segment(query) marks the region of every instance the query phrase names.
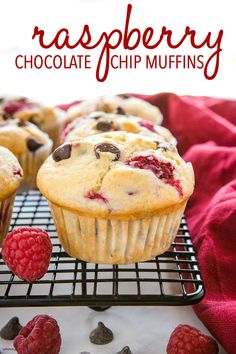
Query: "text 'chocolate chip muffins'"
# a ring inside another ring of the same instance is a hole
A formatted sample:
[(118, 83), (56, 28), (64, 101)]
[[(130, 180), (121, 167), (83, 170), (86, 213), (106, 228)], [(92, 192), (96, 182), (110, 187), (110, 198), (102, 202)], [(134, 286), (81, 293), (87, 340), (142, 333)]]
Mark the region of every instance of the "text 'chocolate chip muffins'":
[(193, 191), (194, 183), (194, 177), (191, 164), (185, 162), (178, 154), (176, 148), (168, 144), (158, 144), (149, 137), (125, 132), (110, 132), (95, 135), (60, 146), (47, 160), (40, 169), (37, 178), (38, 187), (44, 196), (48, 199), (60, 240), (66, 252), (72, 256), (90, 262), (116, 264), (124, 264), (147, 260), (164, 252), (169, 248), (177, 232), (181, 218), (186, 204)]
[(159, 109), (155, 106), (146, 101), (136, 97), (129, 95), (116, 95), (110, 96), (106, 95), (82, 101), (81, 103), (71, 106), (68, 111), (67, 114), (66, 122), (69, 122), (73, 120), (78, 117), (86, 115), (95, 111), (101, 111), (110, 113), (119, 111), (122, 114), (127, 114), (137, 116), (152, 122), (156, 124), (161, 124), (162, 120), (162, 115)]
[(17, 158), (24, 171), (24, 180), (21, 187), (21, 192), (36, 187), (36, 176), (39, 168), (46, 159), (50, 154), (52, 149), (52, 140), (48, 136), (40, 130), (35, 125), (20, 119), (11, 119), (0, 122), (0, 146), (3, 146), (9, 149)]
[(65, 116), (65, 112), (57, 108), (53, 108), (25, 97), (11, 96), (5, 96), (0, 99), (0, 121), (14, 118), (18, 118), (29, 122), (35, 124), (38, 128), (47, 133), (49, 137), (53, 140), (54, 147), (58, 146), (60, 136), (61, 128), (64, 122)]
[(2, 242), (8, 231), (10, 223), (15, 196), (15, 194), (21, 183), (23, 175), (23, 171), (19, 163), (16, 158), (9, 150), (5, 148), (0, 146), (0, 246), (1, 248)]
[(66, 126), (62, 133), (61, 142), (70, 141), (74, 141), (79, 138), (101, 133), (111, 131), (122, 131), (149, 136), (153, 138), (153, 140), (167, 142), (176, 145), (176, 140), (168, 129), (138, 117), (130, 115), (125, 115), (118, 112), (116, 113), (108, 113), (96, 111), (80, 118), (77, 118)]

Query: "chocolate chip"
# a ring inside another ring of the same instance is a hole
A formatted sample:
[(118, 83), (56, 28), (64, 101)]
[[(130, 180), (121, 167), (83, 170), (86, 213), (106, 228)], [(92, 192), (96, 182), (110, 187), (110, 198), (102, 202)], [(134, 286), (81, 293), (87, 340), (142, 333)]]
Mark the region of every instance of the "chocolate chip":
[(17, 122), (18, 127), (23, 127), (27, 126), (27, 124), (25, 120), (21, 119)]
[(105, 326), (102, 322), (98, 322), (98, 324), (96, 328), (91, 332), (89, 337), (91, 342), (94, 344), (101, 345), (107, 344), (111, 342), (113, 339), (113, 334), (111, 330)]
[(121, 115), (125, 115), (126, 113), (122, 107), (118, 106), (115, 113)]
[(33, 138), (28, 138), (27, 141), (27, 147), (29, 151), (34, 152), (39, 149), (39, 148), (43, 146), (43, 144), (38, 142)]
[(122, 350), (115, 354), (132, 354), (132, 353), (129, 347), (127, 346), (125, 346)]
[(12, 340), (18, 335), (20, 331), (23, 327), (21, 326), (19, 322), (19, 318), (17, 317), (12, 317), (5, 326), (1, 329), (0, 333), (0, 337), (6, 340)]
[(14, 117), (6, 113), (2, 113), (1, 115), (2, 115), (3, 120), (15, 119), (14, 118)]
[(131, 97), (129, 95), (125, 94), (121, 94), (118, 96), (124, 99), (128, 99)]
[(94, 112), (90, 114), (89, 117), (94, 119), (97, 120), (103, 116), (104, 114), (104, 112)]
[(0, 97), (0, 103), (4, 102), (5, 98), (4, 100), (4, 97)]
[(53, 152), (52, 157), (54, 160), (54, 161), (58, 162), (62, 160), (69, 159), (71, 157), (71, 153), (72, 145), (71, 143), (67, 143), (65, 144), (60, 146)]
[(94, 149), (95, 150), (95, 154), (97, 159), (100, 159), (100, 152), (109, 152), (115, 155), (115, 158), (112, 160), (115, 161), (119, 160), (120, 156), (120, 151), (117, 147), (112, 144), (108, 143), (100, 143), (102, 144), (97, 144)]
[(101, 121), (97, 123), (96, 128), (98, 130), (105, 132), (112, 130), (113, 123), (108, 121)]
[(88, 352), (82, 352), (79, 354), (91, 354)]
[(31, 115), (28, 119), (29, 122), (34, 124), (35, 125), (39, 127), (40, 126), (39, 122), (38, 122), (34, 119), (37, 119), (37, 116), (35, 115)]

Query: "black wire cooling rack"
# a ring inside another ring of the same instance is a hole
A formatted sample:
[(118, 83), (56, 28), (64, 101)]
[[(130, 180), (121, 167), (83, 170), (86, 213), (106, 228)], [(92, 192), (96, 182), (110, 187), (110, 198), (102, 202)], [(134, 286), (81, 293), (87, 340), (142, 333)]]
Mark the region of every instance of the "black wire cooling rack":
[(204, 287), (185, 219), (183, 218), (176, 238), (169, 251), (148, 262), (142, 262), (129, 265), (100, 265), (87, 263), (70, 257), (64, 251), (58, 240), (57, 235), (47, 202), (38, 190), (34, 190), (16, 197), (11, 224), (11, 229), (21, 226), (33, 226), (43, 228), (50, 234), (53, 245), (53, 251), (49, 268), (47, 274), (40, 280), (32, 283), (28, 283), (19, 279), (11, 273), (0, 257), (0, 307), (35, 306), (75, 306), (83, 305), (92, 307), (96, 309), (103, 309), (107, 306), (142, 305), (189, 305), (199, 302), (204, 295)]

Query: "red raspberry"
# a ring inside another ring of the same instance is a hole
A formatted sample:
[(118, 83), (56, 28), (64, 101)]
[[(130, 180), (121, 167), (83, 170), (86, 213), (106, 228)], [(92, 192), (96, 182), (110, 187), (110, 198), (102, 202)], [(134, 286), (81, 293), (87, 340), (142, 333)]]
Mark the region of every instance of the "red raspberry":
[(186, 324), (177, 326), (170, 336), (169, 342), (167, 346), (167, 354), (217, 354), (219, 351), (218, 345), (215, 340), (211, 337), (206, 335), (195, 328)]
[(90, 191), (84, 196), (87, 198), (92, 200), (96, 200), (95, 199), (103, 201), (105, 203), (109, 202), (108, 201), (107, 198), (104, 197), (101, 193), (95, 192), (91, 190), (92, 191)]
[(37, 315), (30, 321), (27, 324), (20, 332), (14, 340), (13, 344), (18, 354), (58, 354), (60, 350), (61, 344), (61, 339), (60, 330), (56, 320), (49, 316), (45, 315)]
[(34, 105), (32, 103), (28, 102), (27, 102), (20, 100), (21, 101), (11, 102), (9, 103), (4, 106), (4, 108), (3, 108), (5, 113), (11, 116), (12, 115), (13, 115), (17, 112), (25, 109), (29, 109), (33, 108)]
[(158, 160), (154, 155), (149, 155), (145, 156), (139, 155), (141, 156), (136, 156), (129, 159), (125, 161), (125, 165), (126, 164), (134, 168), (136, 168), (150, 170), (156, 175), (156, 177), (162, 180), (166, 183), (176, 188), (181, 198), (182, 196), (183, 198), (183, 191), (180, 180), (176, 180), (174, 177), (174, 166), (169, 162), (163, 162)]
[(9, 268), (13, 273), (23, 280), (28, 281), (34, 281), (41, 278), (47, 271), (49, 265), (52, 249), (52, 244), (47, 232), (38, 228), (26, 227), (21, 227), (9, 233), (5, 239), (2, 246), (2, 257)]

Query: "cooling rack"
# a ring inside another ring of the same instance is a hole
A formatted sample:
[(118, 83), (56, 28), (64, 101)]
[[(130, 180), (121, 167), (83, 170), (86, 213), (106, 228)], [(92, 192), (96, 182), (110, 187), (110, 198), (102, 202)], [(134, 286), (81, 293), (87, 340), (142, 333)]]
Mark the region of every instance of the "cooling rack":
[(37, 306), (88, 306), (98, 310), (102, 310), (110, 306), (126, 306), (134, 305), (138, 306), (175, 305), (190, 305), (198, 302), (204, 297), (204, 287), (195, 253), (184, 216), (182, 219), (177, 236), (170, 249), (165, 253), (152, 260), (128, 265), (101, 265), (88, 263), (72, 258), (65, 253), (58, 240), (56, 231), (47, 202), (37, 189), (16, 196), (11, 225), (11, 229), (22, 226), (31, 226), (43, 228), (49, 233), (53, 244), (53, 251), (49, 268), (47, 273), (41, 280), (31, 283), (27, 283), (11, 273), (3, 261), (0, 253), (0, 307)]

